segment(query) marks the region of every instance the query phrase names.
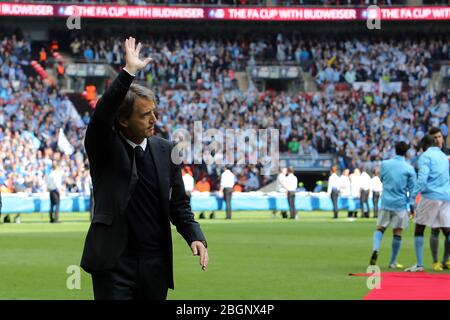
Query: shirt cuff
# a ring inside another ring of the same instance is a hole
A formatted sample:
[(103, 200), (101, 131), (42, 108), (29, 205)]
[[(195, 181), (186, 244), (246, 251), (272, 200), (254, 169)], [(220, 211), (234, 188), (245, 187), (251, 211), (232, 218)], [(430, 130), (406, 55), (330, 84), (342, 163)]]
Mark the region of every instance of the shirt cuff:
[(136, 76), (136, 75), (127, 70), (125, 66), (123, 69), (124, 70), (130, 75), (134, 77)]

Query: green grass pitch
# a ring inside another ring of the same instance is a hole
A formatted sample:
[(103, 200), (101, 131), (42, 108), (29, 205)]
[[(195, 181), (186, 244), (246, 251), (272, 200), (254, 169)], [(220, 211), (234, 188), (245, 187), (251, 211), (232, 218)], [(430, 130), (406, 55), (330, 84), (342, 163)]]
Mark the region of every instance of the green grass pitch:
[[(348, 273), (366, 272), (372, 245), (372, 236), (375, 226), (375, 219), (358, 219), (352, 222), (345, 218), (347, 212), (341, 212), (339, 220), (333, 220), (329, 212), (299, 212), (300, 218), (296, 220), (283, 220), (278, 213), (277, 218), (271, 218), (271, 212), (233, 212), (233, 220), (226, 220), (223, 212), (216, 212), (216, 219), (199, 220), (209, 245), (210, 265), (206, 272), (201, 271), (197, 257), (192, 256), (189, 248), (180, 235), (173, 229), (174, 253), (175, 291), (169, 290), (168, 299), (222, 299), (227, 300), (244, 299), (285, 299), (289, 300), (312, 299), (362, 299), (369, 291), (366, 285), (367, 279), (362, 277), (349, 277)], [(79, 263), (85, 236), (89, 226), (87, 213), (61, 213), (61, 224), (48, 224), (48, 214), (21, 214), (22, 224), (0, 224), (0, 299), (93, 299), (90, 275), (82, 271), (81, 276), (81, 289), (67, 290), (68, 267)], [(413, 222), (404, 234), (399, 262), (411, 266), (415, 261), (413, 247)], [(386, 271), (390, 252), (392, 231), (388, 230), (383, 240), (379, 260), (382, 271)], [(429, 229), (426, 233), (425, 262), (429, 272), (431, 261), (428, 244)], [(440, 251), (444, 247), (441, 240)]]

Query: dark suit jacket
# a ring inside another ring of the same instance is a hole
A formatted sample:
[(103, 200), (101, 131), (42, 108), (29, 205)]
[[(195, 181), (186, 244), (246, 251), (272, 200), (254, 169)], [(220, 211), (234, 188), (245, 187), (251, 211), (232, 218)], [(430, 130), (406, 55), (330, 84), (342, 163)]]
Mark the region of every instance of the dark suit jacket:
[[(88, 232), (81, 261), (81, 267), (88, 273), (107, 270), (114, 266), (126, 247), (127, 239), (127, 229), (124, 214), (128, 203), (137, 181), (137, 173), (134, 158), (130, 160), (123, 141), (114, 127), (114, 120), (117, 109), (125, 96), (134, 78), (125, 71), (121, 71), (112, 84), (98, 102), (87, 129), (85, 140), (85, 145), (90, 163), (90, 171), (92, 179), (95, 205), (93, 219)], [(169, 287), (173, 288), (173, 273), (172, 244), (170, 222), (172, 222), (189, 245), (196, 240), (207, 242), (198, 223), (194, 221), (194, 216), (191, 210), (189, 199), (186, 195), (182, 179), (180, 166), (173, 164), (170, 157), (173, 144), (166, 140), (155, 136), (148, 139), (148, 145), (155, 161), (159, 183), (161, 207), (166, 233), (165, 252), (168, 260)]]

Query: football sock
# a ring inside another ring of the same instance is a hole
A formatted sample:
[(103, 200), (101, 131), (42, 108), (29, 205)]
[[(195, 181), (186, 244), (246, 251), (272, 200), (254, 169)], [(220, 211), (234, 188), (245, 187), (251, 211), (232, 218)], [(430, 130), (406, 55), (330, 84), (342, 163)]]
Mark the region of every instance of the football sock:
[(374, 232), (373, 239), (373, 250), (378, 252), (379, 250), (380, 244), (383, 236), (383, 232), (379, 231), (381, 230), (377, 230)]
[(438, 257), (439, 239), (439, 230), (432, 230), (430, 237), (430, 246), (433, 262), (434, 263), (438, 262)]
[(415, 236), (415, 250), (417, 261), (417, 266), (422, 267), (423, 267), (423, 254), (424, 240), (423, 236)]
[(403, 237), (396, 235), (393, 236), (392, 245), (392, 252), (390, 262), (389, 264), (392, 264), (397, 262), (397, 257), (401, 246), (402, 238)]
[(444, 261), (442, 262), (447, 263), (445, 262), (449, 261), (450, 257), (450, 233), (446, 238), (445, 244), (444, 257)]

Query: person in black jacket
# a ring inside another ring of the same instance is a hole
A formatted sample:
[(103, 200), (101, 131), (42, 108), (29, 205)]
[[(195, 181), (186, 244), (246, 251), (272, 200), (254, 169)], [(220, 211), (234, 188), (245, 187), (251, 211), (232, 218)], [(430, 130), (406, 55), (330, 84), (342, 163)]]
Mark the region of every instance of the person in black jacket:
[(153, 92), (146, 88), (132, 83), (136, 73), (144, 68), (152, 60), (139, 58), (141, 44), (135, 45), (135, 39), (131, 37), (125, 41), (126, 65), (98, 102), (86, 132), (85, 145), (90, 165), (94, 197), (94, 213), (86, 239), (80, 266), (92, 276), (94, 295), (94, 299), (143, 299), (166, 300), (168, 288), (174, 289), (173, 272), (172, 243), (170, 222), (172, 222), (191, 248), (193, 254), (200, 256), (201, 269), (206, 270), (208, 263), (208, 254), (206, 240), (191, 210), (190, 204), (183, 185), (180, 166), (175, 164), (171, 159), (173, 143), (153, 135), (156, 118), (156, 100)]

